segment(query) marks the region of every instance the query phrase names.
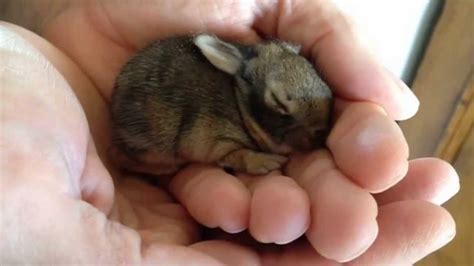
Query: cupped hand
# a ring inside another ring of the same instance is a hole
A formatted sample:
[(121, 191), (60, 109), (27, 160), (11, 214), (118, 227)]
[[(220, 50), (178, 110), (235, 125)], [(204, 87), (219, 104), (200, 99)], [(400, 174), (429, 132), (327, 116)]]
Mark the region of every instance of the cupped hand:
[[(244, 1), (81, 1), (69, 6), (45, 24), (43, 36), (62, 51), (27, 31), (7, 24), (3, 30), (1, 57), (7, 64), (3, 71), (2, 100), (4, 156), (2, 197), (12, 203), (3, 210), (7, 239), (5, 258), (22, 260), (15, 247), (21, 246), (28, 261), (116, 261), (129, 263), (144, 262), (209, 264), (213, 263), (290, 265), (305, 263), (312, 264), (351, 260), (355, 263), (413, 263), (448, 242), (455, 234), (454, 223), (449, 214), (439, 206), (458, 191), (458, 177), (450, 165), (433, 158), (408, 161), (408, 148), (400, 130), (393, 120), (407, 119), (416, 112), (418, 102), (408, 88), (376, 62), (360, 43), (352, 26), (328, 1), (284, 1), (272, 3)], [(231, 176), (216, 167), (198, 165), (186, 168), (173, 179), (168, 189), (159, 189), (129, 178), (110, 179), (118, 173), (107, 161), (106, 150), (110, 144), (107, 106), (114, 80), (120, 68), (133, 53), (153, 40), (195, 31), (206, 31), (247, 41), (254, 41), (258, 35), (273, 36), (300, 43), (317, 68), (333, 89), (337, 99), (336, 110), (337, 118), (327, 143), (328, 149), (293, 158), (283, 173), (274, 173), (265, 177)], [(261, 249), (227, 240), (203, 240), (200, 236), (200, 227), (194, 220), (208, 227), (218, 227), (232, 234), (247, 229), (252, 237), (262, 243), (290, 243), (305, 233), (307, 241), (299, 241), (274, 249)]]

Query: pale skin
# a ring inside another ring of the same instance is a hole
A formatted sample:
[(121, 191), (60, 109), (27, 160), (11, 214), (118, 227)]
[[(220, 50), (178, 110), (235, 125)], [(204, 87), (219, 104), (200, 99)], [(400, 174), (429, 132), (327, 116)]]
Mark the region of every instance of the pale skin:
[[(455, 236), (455, 224), (449, 213), (440, 206), (459, 190), (458, 176), (450, 165), (438, 159), (426, 158), (408, 161), (408, 146), (395, 120), (404, 120), (414, 115), (418, 106), (417, 100), (401, 82), (382, 68), (360, 43), (350, 23), (327, 1), (288, 1), (278, 4), (261, 1), (112, 1), (77, 1), (49, 17), (41, 29), (42, 37), (19, 27), (4, 23), (0, 27), (1, 146), (1, 225), (0, 261), (10, 264), (57, 264), (72, 263), (119, 264), (276, 265), (352, 264), (412, 264), (449, 242)], [(215, 167), (194, 165), (182, 170), (167, 187), (153, 187), (136, 179), (119, 176), (114, 165), (108, 163), (106, 150), (109, 144), (107, 106), (114, 78), (125, 61), (139, 48), (156, 39), (197, 30), (249, 40), (255, 40), (256, 31), (300, 43), (333, 88), (337, 99), (337, 120), (327, 142), (328, 149), (292, 158), (284, 172), (258, 177), (240, 176), (236, 178)], [(243, 242), (235, 235), (220, 235), (213, 239), (201, 239), (199, 231), (203, 226), (216, 227), (232, 233), (248, 229), (252, 240)], [(287, 243), (276, 248), (263, 247), (260, 243)], [(295, 240), (304, 234), (308, 241)]]

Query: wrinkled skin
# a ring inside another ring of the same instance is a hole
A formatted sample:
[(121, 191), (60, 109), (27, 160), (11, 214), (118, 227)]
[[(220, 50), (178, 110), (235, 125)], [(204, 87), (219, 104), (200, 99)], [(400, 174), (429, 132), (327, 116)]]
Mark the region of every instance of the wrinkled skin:
[[(455, 235), (454, 222), (448, 212), (439, 206), (455, 194), (459, 187), (457, 175), (451, 166), (441, 160), (430, 158), (407, 161), (409, 147), (394, 120), (404, 120), (414, 115), (419, 103), (405, 86), (377, 63), (359, 42), (351, 25), (328, 1), (283, 1), (278, 4), (261, 1), (111, 1), (76, 1), (46, 22), (42, 31), (45, 40), (19, 27), (3, 23), (0, 29), (0, 79), (2, 118), (1, 178), (2, 216), (0, 261), (10, 264), (66, 263), (125, 264), (151, 263), (155, 264), (308, 265), (348, 263), (373, 264), (411, 264), (449, 242)], [(267, 176), (235, 178), (218, 169), (196, 164), (180, 172), (167, 187), (154, 187), (135, 179), (120, 176), (106, 158), (109, 141), (107, 106), (113, 82), (120, 68), (137, 49), (154, 40), (191, 30), (201, 30), (248, 40), (256, 39), (256, 31), (303, 44), (304, 51), (313, 58), (316, 66), (335, 91), (337, 120), (327, 142), (328, 149), (292, 158), (284, 174), (275, 172)], [(199, 233), (202, 226), (219, 227), (228, 232), (238, 232), (248, 228), (249, 236), (218, 234), (210, 239), (202, 239)], [(289, 243), (282, 246), (271, 248), (258, 243)], [(308, 241), (294, 241), (304, 234)]]

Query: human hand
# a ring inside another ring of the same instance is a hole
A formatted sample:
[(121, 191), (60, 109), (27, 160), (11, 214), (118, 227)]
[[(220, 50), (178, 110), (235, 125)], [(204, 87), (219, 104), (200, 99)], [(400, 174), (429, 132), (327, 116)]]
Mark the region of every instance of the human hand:
[[(139, 237), (144, 244), (141, 254), (146, 261), (184, 258), (202, 264), (210, 262), (210, 256), (229, 264), (269, 263), (292, 264), (327, 262), (314, 249), (324, 256), (340, 261), (346, 261), (358, 255), (375, 242), (355, 263), (412, 263), (446, 243), (454, 233), (454, 225), (449, 215), (440, 207), (426, 202), (442, 203), (457, 191), (457, 176), (450, 166), (436, 159), (424, 159), (407, 163), (408, 149), (400, 131), (392, 119), (404, 119), (414, 114), (417, 103), (403, 85), (377, 64), (357, 41), (344, 18), (323, 1), (313, 1), (304, 5), (252, 5), (247, 2), (235, 2), (232, 7), (211, 1), (160, 2), (165, 6), (153, 7), (158, 1), (126, 3), (112, 1), (73, 5), (47, 23), (43, 35), (67, 54), (74, 63), (44, 42), (23, 31), (24, 36), (39, 48), (70, 84), (55, 83), (50, 93), (57, 96), (56, 101), (41, 98), (42, 108), (49, 111), (40, 112), (29, 105), (11, 101), (16, 124), (25, 113), (30, 115), (24, 123), (31, 127), (32, 122), (57, 125), (46, 130), (63, 130), (48, 134), (51, 147), (58, 155), (65, 154), (70, 169), (66, 178), (38, 186), (34, 179), (25, 186), (42, 188), (20, 201), (19, 211), (32, 201), (43, 206), (59, 206), (46, 212), (59, 218), (63, 232), (51, 232), (42, 239), (44, 244), (73, 232), (69, 237), (83, 241), (66, 241), (64, 256), (76, 262), (74, 250), (80, 250), (84, 262), (97, 260), (97, 250), (102, 251), (104, 261), (111, 261), (121, 254), (124, 261), (140, 258)], [(199, 241), (197, 226), (184, 213), (181, 206), (172, 202), (166, 192), (127, 179), (118, 181), (114, 208), (114, 190), (109, 176), (97, 155), (80, 108), (65, 91), (74, 90), (84, 109), (99, 154), (104, 158), (108, 143), (107, 101), (110, 94), (114, 78), (125, 61), (138, 48), (153, 40), (192, 30), (206, 30), (230, 37), (255, 39), (255, 30), (302, 43), (307, 53), (313, 56), (316, 66), (333, 87), (338, 98), (338, 118), (328, 141), (329, 151), (321, 151), (299, 158), (293, 158), (285, 174), (295, 179), (278, 175), (256, 178), (240, 177), (236, 179), (215, 168), (196, 166), (183, 170), (171, 183), (170, 190), (197, 221), (208, 226), (218, 226), (231, 233), (248, 228), (253, 237), (262, 242), (290, 242), (305, 232), (309, 243), (296, 243), (283, 247), (284, 251), (264, 251), (257, 255), (256, 250), (229, 242)], [(34, 98), (29, 101), (37, 102), (38, 91), (33, 89), (40, 84), (47, 88), (62, 78), (44, 58), (34, 64), (20, 64), (20, 73), (28, 73), (30, 83), (20, 85)], [(377, 197), (380, 207), (368, 192), (384, 191), (404, 177), (403, 182)], [(42, 154), (27, 153), (26, 165), (41, 161)], [(62, 119), (58, 118), (57, 104), (68, 99), (70, 110), (60, 110)], [(92, 228), (84, 229), (83, 219), (70, 213), (85, 214)], [(113, 230), (93, 232), (100, 223)], [(71, 191), (67, 200), (60, 196), (63, 191), (57, 187)], [(44, 177), (62, 176), (50, 171), (44, 171)], [(58, 139), (68, 140), (71, 145), (56, 145)], [(132, 21), (126, 13), (143, 14)], [(48, 169), (57, 164), (53, 160), (42, 167)], [(51, 243), (51, 252), (57, 252), (58, 244)], [(10, 144), (10, 152), (22, 149)], [(22, 228), (34, 232), (27, 223)], [(369, 101), (377, 104), (359, 103), (355, 101)], [(43, 190), (56, 192), (45, 195)], [(37, 221), (45, 220), (40, 214)], [(30, 73), (43, 73), (42, 77)], [(176, 245), (190, 246), (180, 249)], [(312, 14), (322, 15), (316, 19)]]

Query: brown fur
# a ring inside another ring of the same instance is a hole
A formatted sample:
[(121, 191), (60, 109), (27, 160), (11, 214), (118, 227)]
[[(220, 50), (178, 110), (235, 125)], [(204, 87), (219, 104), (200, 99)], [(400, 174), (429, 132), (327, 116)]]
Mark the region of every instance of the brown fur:
[[(213, 50), (206, 54), (193, 38), (184, 36), (159, 41), (139, 52), (125, 66), (117, 79), (111, 106), (117, 161), (129, 170), (154, 174), (172, 174), (188, 162), (214, 163), (252, 174), (264, 174), (279, 167), (287, 161), (284, 155), (293, 150), (313, 148), (313, 139), (305, 145), (289, 139), (289, 132), (301, 131), (299, 139), (312, 138), (315, 130), (327, 130), (331, 105), (331, 92), (306, 60), (294, 52), (289, 44), (275, 41), (248, 47), (237, 43), (226, 43), (207, 38), (213, 45), (217, 43), (218, 55), (223, 51), (225, 72), (212, 62)], [(227, 61), (230, 57), (238, 59), (238, 69)], [(277, 92), (279, 99), (273, 94), (268, 94), (269, 90)], [(236, 54), (227, 58), (228, 52)]]

